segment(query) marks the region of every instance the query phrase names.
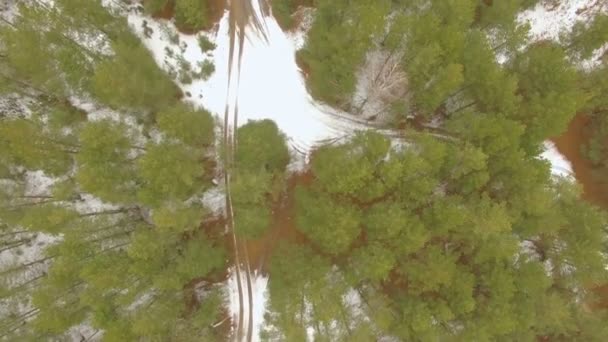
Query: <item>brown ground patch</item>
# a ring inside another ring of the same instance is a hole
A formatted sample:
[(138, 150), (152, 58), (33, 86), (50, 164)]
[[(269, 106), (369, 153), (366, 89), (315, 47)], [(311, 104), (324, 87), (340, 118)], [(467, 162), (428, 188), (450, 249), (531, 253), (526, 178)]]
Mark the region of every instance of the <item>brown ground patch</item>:
[[(219, 22), (224, 15), (224, 11), (227, 6), (227, 0), (206, 0), (207, 10), (207, 20), (208, 24), (200, 30), (195, 30), (189, 29), (176, 25), (177, 29), (182, 33), (187, 34), (194, 34), (202, 30), (210, 30), (214, 28)], [(162, 10), (158, 12), (153, 14), (152, 17), (156, 19), (162, 19), (169, 20), (173, 19), (175, 12), (175, 0), (169, 0), (165, 6)]]
[(207, 0), (207, 4), (209, 27), (204, 29), (210, 29), (214, 27), (220, 21), (224, 14), (224, 12), (227, 7), (227, 0)]
[(176, 0), (169, 0), (161, 11), (152, 14), (152, 17), (156, 19), (164, 19), (168, 20), (172, 19), (174, 15), (175, 1)]
[(286, 189), (279, 199), (272, 205), (272, 213), (273, 213), (271, 226), (266, 235), (260, 239), (250, 240), (246, 242), (247, 250), (252, 270), (257, 270), (264, 273), (267, 271), (268, 262), (274, 251), (278, 247), (279, 243), (283, 241), (301, 244), (308, 243), (306, 237), (301, 232), (297, 230), (295, 216), (296, 211), (295, 204), (295, 189), (297, 185), (307, 185), (311, 183), (313, 179), (312, 172), (293, 174), (287, 181)]
[(594, 168), (591, 162), (585, 158), (582, 152), (583, 145), (587, 143), (588, 139), (588, 134), (587, 127), (590, 123), (590, 117), (583, 114), (578, 114), (570, 123), (566, 132), (558, 137), (551, 139), (555, 144), (559, 152), (567, 158), (570, 162), (576, 179), (583, 186), (583, 198), (588, 201), (605, 209), (608, 210), (608, 183), (600, 181), (594, 173)]

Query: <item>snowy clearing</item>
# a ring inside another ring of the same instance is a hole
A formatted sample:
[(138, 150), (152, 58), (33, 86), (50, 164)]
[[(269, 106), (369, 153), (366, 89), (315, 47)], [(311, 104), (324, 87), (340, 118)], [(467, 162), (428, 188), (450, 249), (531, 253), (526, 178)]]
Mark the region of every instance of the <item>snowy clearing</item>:
[[(190, 84), (179, 84), (184, 92), (192, 96), (186, 99), (198, 106), (205, 107), (217, 116), (222, 116), (228, 103), (231, 108), (238, 108), (238, 126), (245, 124), (250, 120), (272, 119), (286, 135), (291, 144), (300, 151), (308, 152), (322, 141), (339, 137), (354, 131), (368, 128), (363, 120), (358, 121), (351, 116), (314, 101), (306, 89), (304, 78), (295, 60), (295, 53), (303, 44), (303, 29), (294, 34), (284, 33), (273, 17), (263, 17), (258, 1), (254, 1), (254, 8), (258, 16), (265, 20), (267, 41), (252, 30), (248, 31), (242, 51), (235, 50), (235, 57), (242, 53), (242, 64), (238, 67), (238, 58), (234, 59), (232, 67), (233, 74), (229, 75), (229, 55), (230, 47), (228, 11), (221, 20), (217, 32), (205, 35), (218, 46), (210, 53), (203, 53), (198, 44), (198, 36), (178, 33), (173, 23), (162, 20), (155, 20), (137, 12), (131, 12), (128, 17), (129, 23), (153, 54), (157, 63), (166, 70), (174, 70), (179, 68), (179, 57), (167, 56), (167, 51), (177, 51), (188, 62), (194, 66), (211, 56), (216, 70), (208, 80), (195, 80)], [(171, 35), (179, 37), (179, 45), (174, 44), (169, 39)], [(148, 29), (148, 38), (144, 33), (144, 20)]]
[(553, 40), (559, 40), (560, 33), (571, 30), (575, 23), (582, 20), (589, 20), (595, 13), (602, 12), (608, 12), (608, 1), (602, 0), (561, 0), (557, 1), (541, 1), (534, 7), (521, 13), (517, 19), (520, 23), (530, 22), (530, 35), (536, 40), (548, 39)]

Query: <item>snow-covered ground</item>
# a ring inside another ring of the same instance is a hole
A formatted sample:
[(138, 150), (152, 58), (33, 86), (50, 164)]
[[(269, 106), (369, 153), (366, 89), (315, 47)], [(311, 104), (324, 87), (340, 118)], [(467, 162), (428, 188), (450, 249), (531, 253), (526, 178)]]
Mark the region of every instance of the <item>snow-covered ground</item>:
[(548, 160), (551, 164), (551, 170), (553, 175), (567, 177), (573, 177), (572, 165), (557, 149), (553, 143), (549, 141), (544, 142), (545, 151), (541, 154), (541, 158)]
[(608, 11), (608, 1), (604, 0), (561, 0), (555, 1), (541, 0), (536, 6), (521, 13), (518, 17), (518, 22), (523, 23), (527, 22), (531, 25), (530, 32), (531, 36), (535, 39), (545, 39), (558, 40), (560, 33), (571, 30), (574, 25), (577, 21), (586, 21), (592, 18), (595, 13)]
[[(560, 0), (556, 1), (546, 0), (541, 0), (536, 6), (520, 13), (517, 19), (519, 23), (529, 23), (531, 41), (546, 40), (560, 41), (560, 34), (571, 31), (574, 25), (578, 22), (583, 22), (587, 23), (598, 13), (608, 13), (608, 0)], [(586, 60), (579, 61), (579, 67), (585, 69), (589, 69), (597, 66), (600, 62), (600, 58), (608, 49), (608, 43), (595, 51), (592, 57)]]
[[(301, 33), (290, 34), (283, 32), (273, 17), (263, 17), (258, 1), (253, 1), (257, 15), (264, 19), (267, 40), (253, 30), (249, 30), (242, 51), (235, 50), (231, 78), (228, 73), (230, 45), (228, 11), (221, 20), (217, 32), (205, 35), (218, 46), (209, 54), (203, 53), (198, 44), (198, 36), (178, 33), (172, 23), (160, 20), (154, 20), (137, 12), (131, 12), (128, 17), (129, 23), (153, 54), (157, 63), (167, 70), (178, 69), (178, 59), (167, 56), (168, 49), (180, 51), (180, 48), (170, 41), (168, 32), (179, 37), (184, 59), (194, 66), (199, 62), (212, 56), (216, 71), (208, 80), (195, 80), (190, 84), (180, 84), (185, 93), (192, 94), (187, 100), (205, 108), (221, 118), (228, 103), (232, 109), (238, 106), (238, 125), (246, 124), (248, 120), (272, 119), (286, 135), (291, 144), (299, 150), (307, 152), (321, 141), (335, 138), (358, 129), (366, 129), (364, 122), (358, 122), (344, 113), (314, 101), (306, 89), (304, 78), (295, 60), (295, 53), (303, 42)], [(143, 21), (152, 31), (147, 38), (144, 34)], [(238, 67), (238, 56), (242, 52), (242, 64)]]
[[(249, 301), (245, 297), (243, 303), (243, 331), (246, 332), (249, 324), (249, 320), (253, 318), (252, 327), (252, 339), (257, 342), (264, 324), (264, 316), (266, 309), (266, 304), (268, 300), (268, 292), (267, 288), (268, 282), (268, 277), (255, 273), (251, 274), (252, 300), (252, 317), (249, 316)], [(227, 287), (229, 303), (228, 309), (234, 323), (237, 321), (240, 313), (239, 294), (236, 268), (232, 267), (229, 272), (228, 285)], [(246, 274), (241, 271), (240, 274), (243, 287), (247, 283)]]

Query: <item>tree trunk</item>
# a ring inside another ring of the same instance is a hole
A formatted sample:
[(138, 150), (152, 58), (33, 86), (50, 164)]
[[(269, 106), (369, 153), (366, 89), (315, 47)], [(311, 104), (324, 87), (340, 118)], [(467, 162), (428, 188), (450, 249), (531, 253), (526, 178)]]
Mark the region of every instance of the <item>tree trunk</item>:
[(49, 256), (42, 259), (36, 260), (10, 269), (0, 272), (0, 276), (7, 274), (13, 273), (13, 272), (28, 268), (29, 267), (36, 264), (42, 263), (46, 261), (54, 258), (56, 256)]
[(454, 111), (453, 111), (448, 115), (452, 115), (470, 107), (476, 104), (477, 102), (478, 101), (474, 101), (466, 105), (462, 106)]

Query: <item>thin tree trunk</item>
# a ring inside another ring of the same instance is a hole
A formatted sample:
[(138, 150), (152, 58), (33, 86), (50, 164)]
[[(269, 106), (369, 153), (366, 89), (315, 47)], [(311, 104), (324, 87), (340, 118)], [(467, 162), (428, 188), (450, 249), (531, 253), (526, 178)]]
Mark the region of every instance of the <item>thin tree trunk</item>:
[(43, 278), (47, 276), (46, 272), (42, 272), (41, 274), (13, 288), (9, 288), (10, 294), (5, 296), (0, 297), (0, 300), (3, 299), (13, 296), (15, 293), (19, 293), (24, 288), (38, 280)]
[(26, 230), (22, 230), (18, 231), (14, 231), (9, 233), (0, 234), (0, 238), (7, 236), (13, 236), (19, 234), (27, 233), (31, 233), (30, 231)]
[(133, 230), (126, 230), (128, 231), (123, 231), (99, 238), (93, 240), (85, 241), (88, 243), (95, 243), (111, 239), (112, 238), (123, 235), (127, 235), (135, 231)]
[(465, 109), (469, 108), (477, 103), (477, 101), (474, 101), (466, 105), (462, 106), (454, 111), (453, 111), (448, 115), (452, 115), (457, 113)]
[(22, 239), (20, 240), (14, 241), (10, 243), (2, 245), (2, 246), (4, 248), (0, 249), (0, 253), (19, 247), (31, 241), (31, 239)]
[(48, 257), (27, 263), (4, 271), (0, 272), (0, 276), (1, 276), (15, 272), (29, 267), (36, 264), (42, 263), (46, 261), (54, 258), (56, 256), (48, 256)]
[(80, 218), (95, 216), (107, 215), (111, 215), (116, 214), (123, 213), (127, 212), (133, 208), (122, 208), (120, 209), (114, 210), (110, 210), (98, 212), (95, 212), (87, 213), (79, 215)]

